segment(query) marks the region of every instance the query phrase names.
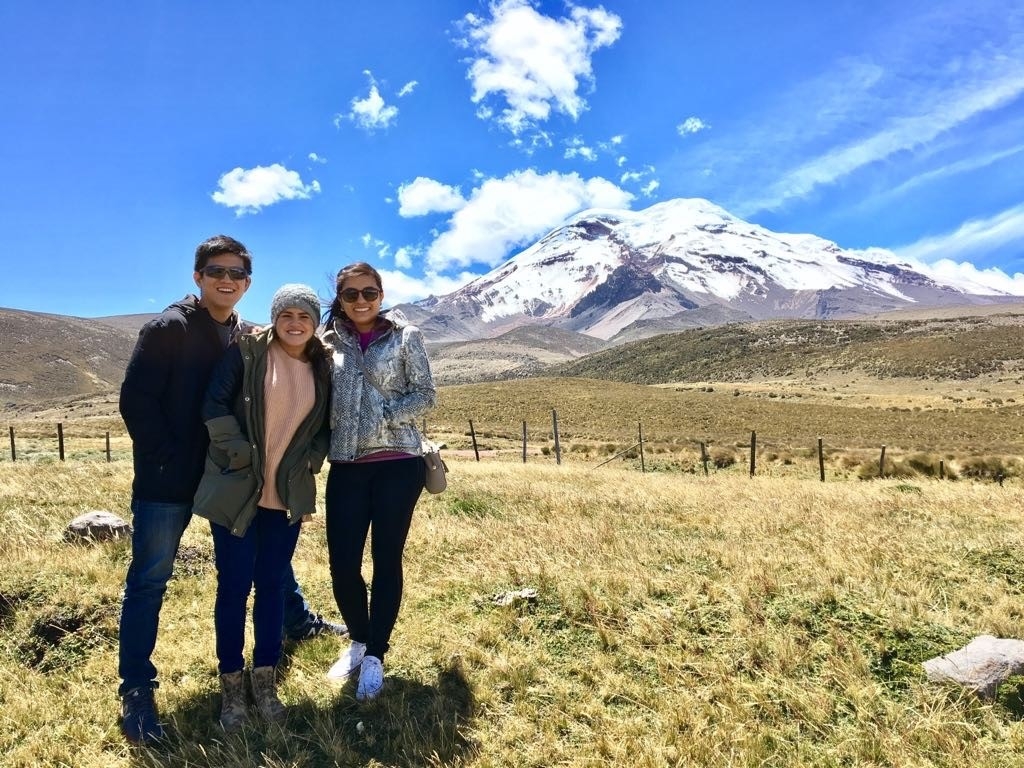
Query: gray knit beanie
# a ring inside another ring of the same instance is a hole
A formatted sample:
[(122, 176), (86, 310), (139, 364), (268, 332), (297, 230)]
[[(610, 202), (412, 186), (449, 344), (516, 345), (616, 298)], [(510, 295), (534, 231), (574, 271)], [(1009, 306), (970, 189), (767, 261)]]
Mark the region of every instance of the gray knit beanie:
[(304, 284), (291, 283), (281, 286), (274, 294), (271, 304), (271, 322), (275, 323), (280, 313), (289, 308), (299, 308), (308, 312), (313, 319), (315, 323), (319, 323), (320, 311), (320, 303), (319, 298), (314, 289)]

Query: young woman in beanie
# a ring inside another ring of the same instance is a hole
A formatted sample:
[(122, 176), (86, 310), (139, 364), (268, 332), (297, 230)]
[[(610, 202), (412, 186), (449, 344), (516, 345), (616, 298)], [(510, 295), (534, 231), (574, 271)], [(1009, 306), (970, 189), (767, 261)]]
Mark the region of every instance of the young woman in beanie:
[[(398, 614), (403, 590), (402, 556), (414, 508), (424, 486), (425, 474), (420, 435), (414, 424), (435, 404), (436, 394), (421, 332), (393, 310), (381, 312), (384, 295), (380, 274), (368, 264), (358, 263), (341, 268), (336, 278), (336, 295), (325, 321), (324, 341), (333, 349), (330, 458), (326, 495), (326, 525), (332, 585), (338, 607), (349, 628), (351, 641), (327, 674), (329, 679), (341, 682), (359, 673), (356, 698), (361, 701), (376, 698), (384, 684), (383, 661)], [(364, 547), (372, 527), (372, 599), (361, 571)]]
[(301, 284), (287, 284), (274, 293), (271, 308), (272, 326), (255, 334), (242, 336), (217, 367), (208, 389), (202, 412), (211, 440), (204, 473), (194, 500), (193, 513), (210, 520), (218, 578), (215, 608), (216, 647), (222, 692), (221, 726), (229, 732), (241, 728), (248, 716), (243, 674), (243, 653), (247, 598), (255, 587), (253, 608), (254, 646), (251, 677), (252, 692), (257, 711), (268, 721), (281, 721), (287, 713), (276, 691), (276, 667), (281, 656), (284, 589), (283, 580), (298, 541), (301, 519), (315, 510), (316, 489), (314, 477), (327, 455), (330, 354), (315, 333), (321, 307), (314, 289)]

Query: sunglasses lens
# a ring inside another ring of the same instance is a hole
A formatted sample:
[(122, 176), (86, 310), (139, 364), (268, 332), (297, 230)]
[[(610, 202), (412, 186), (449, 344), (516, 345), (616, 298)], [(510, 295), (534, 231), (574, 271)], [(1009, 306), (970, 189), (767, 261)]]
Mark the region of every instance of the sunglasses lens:
[(227, 275), (233, 280), (238, 281), (243, 280), (248, 277), (248, 273), (244, 268), (238, 267), (225, 267), (214, 265), (203, 267), (202, 273), (206, 276), (212, 279), (220, 279)]
[(348, 303), (352, 303), (356, 301), (361, 294), (363, 299), (367, 301), (374, 301), (379, 297), (380, 293), (378, 289), (370, 287), (361, 290), (353, 288), (348, 288), (341, 291), (341, 296), (342, 300)]

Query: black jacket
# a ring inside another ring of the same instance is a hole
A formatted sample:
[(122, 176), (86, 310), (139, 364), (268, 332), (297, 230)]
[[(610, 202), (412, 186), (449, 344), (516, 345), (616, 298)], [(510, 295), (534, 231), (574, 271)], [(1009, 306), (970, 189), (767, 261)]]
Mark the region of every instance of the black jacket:
[[(208, 433), (200, 414), (203, 398), (213, 369), (225, 351), (215, 322), (194, 296), (185, 296), (143, 327), (128, 365), (120, 394), (120, 411), (132, 439), (134, 464), (133, 499), (158, 502), (191, 503), (201, 476), (208, 443)], [(233, 337), (246, 328), (236, 324)]]

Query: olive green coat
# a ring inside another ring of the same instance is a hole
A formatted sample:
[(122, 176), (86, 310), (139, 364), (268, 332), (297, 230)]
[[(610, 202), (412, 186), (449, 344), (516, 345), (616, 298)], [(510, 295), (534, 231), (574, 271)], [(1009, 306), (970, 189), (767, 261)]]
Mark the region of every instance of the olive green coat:
[[(257, 334), (241, 336), (238, 345), (228, 351), (214, 373), (207, 391), (202, 414), (211, 437), (203, 475), (194, 499), (193, 513), (228, 528), (236, 536), (243, 536), (254, 518), (265, 480), (263, 470), (265, 437), (264, 428), (265, 401), (264, 392), (268, 347), (274, 333), (272, 327)], [(329, 441), (328, 407), (330, 398), (330, 377), (327, 365), (319, 365), (314, 359), (315, 401), (311, 411), (299, 426), (284, 454), (276, 475), (276, 489), (285, 506), (288, 519), (293, 524), (315, 511), (316, 495), (315, 474), (319, 472), (327, 453)], [(329, 355), (317, 339), (314, 345), (317, 355)]]

